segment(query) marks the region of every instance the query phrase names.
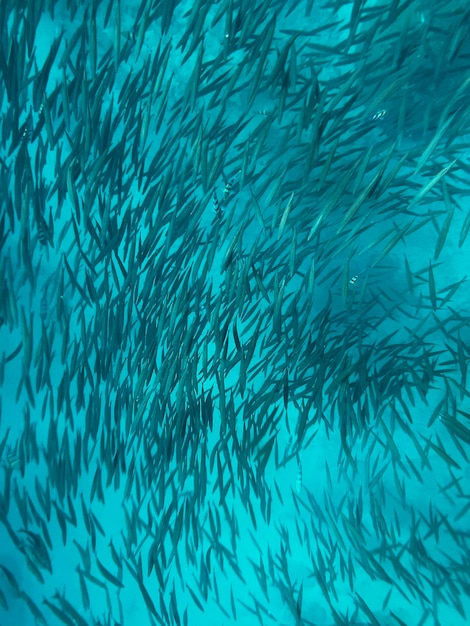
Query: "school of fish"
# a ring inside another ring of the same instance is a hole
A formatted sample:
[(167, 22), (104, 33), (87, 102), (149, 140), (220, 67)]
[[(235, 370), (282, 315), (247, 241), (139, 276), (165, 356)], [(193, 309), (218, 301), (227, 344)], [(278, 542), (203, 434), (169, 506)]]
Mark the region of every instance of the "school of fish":
[(470, 619), (470, 386), (470, 311), (467, 276), (470, 272), (470, 5), (460, 0), (135, 0), (2, 0), (0, 7), (0, 625), (5, 626), (245, 626), (464, 626)]

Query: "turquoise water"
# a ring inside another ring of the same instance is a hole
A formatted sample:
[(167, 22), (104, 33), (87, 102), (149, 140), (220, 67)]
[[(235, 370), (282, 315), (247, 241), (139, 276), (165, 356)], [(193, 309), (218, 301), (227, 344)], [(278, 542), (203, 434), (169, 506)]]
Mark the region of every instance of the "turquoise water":
[(291, 2), (205, 1), (145, 3), (5, 2), (1, 3), (0, 296), (0, 625), (226, 625), (462, 625), (467, 623), (470, 411), (467, 378), (470, 339), (468, 295), (470, 211), (467, 205), (469, 92), (468, 9), (462, 2)]

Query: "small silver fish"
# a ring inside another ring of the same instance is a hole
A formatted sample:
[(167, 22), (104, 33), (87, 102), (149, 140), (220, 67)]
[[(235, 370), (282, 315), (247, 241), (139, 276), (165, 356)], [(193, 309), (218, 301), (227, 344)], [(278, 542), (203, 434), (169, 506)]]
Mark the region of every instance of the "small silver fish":
[(298, 471), (297, 475), (295, 488), (297, 493), (300, 494), (302, 487), (302, 465), (300, 459), (298, 461)]
[(225, 202), (230, 194), (231, 189), (236, 181), (241, 172), (241, 170), (239, 170), (235, 176), (230, 180), (225, 182), (225, 185), (223, 194), (223, 198), (224, 202)]
[(387, 109), (383, 109), (376, 111), (372, 116), (372, 120), (377, 121), (383, 119), (387, 114)]
[(214, 187), (212, 199), (213, 199), (213, 207), (215, 212), (217, 216), (221, 216), (223, 212), (219, 202), (216, 190)]

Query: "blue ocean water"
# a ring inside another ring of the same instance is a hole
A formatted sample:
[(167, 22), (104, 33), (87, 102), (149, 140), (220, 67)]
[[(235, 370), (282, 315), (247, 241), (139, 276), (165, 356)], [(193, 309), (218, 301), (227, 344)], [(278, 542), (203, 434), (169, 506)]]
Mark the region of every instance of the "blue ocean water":
[(221, 625), (466, 624), (468, 611), (469, 336), (467, 287), (470, 215), (466, 200), (468, 172), (468, 10), (464, 3), (377, 2), (154, 2), (67, 2), (1, 3), (1, 156), (0, 464), (0, 624)]

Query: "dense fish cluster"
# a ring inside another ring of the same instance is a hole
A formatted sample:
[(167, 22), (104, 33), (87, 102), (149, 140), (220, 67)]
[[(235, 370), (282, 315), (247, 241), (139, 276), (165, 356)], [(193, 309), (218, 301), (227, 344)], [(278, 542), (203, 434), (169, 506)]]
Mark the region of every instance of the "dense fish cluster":
[(318, 626), (465, 625), (470, 619), (470, 393), (467, 378), (470, 349), (470, 319), (467, 275), (470, 271), (468, 186), (470, 181), (470, 10), (468, 2), (447, 0), (209, 0), (26, 0), (2, 0), (0, 7), (0, 198), (0, 622), (1, 626), (249, 625)]

